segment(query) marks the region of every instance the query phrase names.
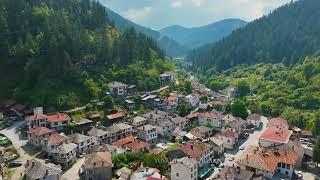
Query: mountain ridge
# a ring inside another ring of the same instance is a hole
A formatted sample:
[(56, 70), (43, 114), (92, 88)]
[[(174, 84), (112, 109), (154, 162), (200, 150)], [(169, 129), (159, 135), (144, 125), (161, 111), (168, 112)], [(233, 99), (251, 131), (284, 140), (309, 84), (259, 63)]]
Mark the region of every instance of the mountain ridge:
[(178, 25), (174, 25), (166, 27), (160, 30), (161, 37), (166, 36), (176, 41), (180, 44), (191, 49), (199, 48), (204, 45), (216, 42), (227, 36), (235, 30), (244, 26), (248, 23), (243, 20), (236, 18), (229, 18), (231, 19), (226, 19), (202, 26), (189, 28)]
[[(270, 63), (283, 63), (288, 65), (296, 63), (306, 56), (311, 55), (320, 49), (320, 37), (317, 35), (320, 30), (320, 24), (318, 20), (320, 16), (320, 2), (316, 0), (301, 0), (299, 1), (289, 3), (275, 10), (271, 13), (252, 22), (243, 28), (237, 30), (229, 36), (209, 47), (203, 47), (197, 50), (189, 56), (195, 63), (196, 67), (204, 70), (213, 67), (223, 70), (241, 64)], [(203, 48), (207, 48), (206, 52), (203, 52)]]

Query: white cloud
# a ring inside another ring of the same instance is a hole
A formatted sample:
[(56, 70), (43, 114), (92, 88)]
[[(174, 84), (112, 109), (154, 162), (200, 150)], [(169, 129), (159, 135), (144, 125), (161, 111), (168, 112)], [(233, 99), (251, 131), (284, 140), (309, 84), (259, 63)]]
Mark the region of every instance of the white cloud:
[(251, 21), (264, 15), (269, 13), (272, 10), (286, 3), (290, 2), (290, 0), (133, 0), (98, 0), (104, 2), (109, 7), (119, 13), (123, 16), (139, 24), (156, 29), (160, 29), (170, 25), (180, 25), (188, 27), (195, 27), (211, 23), (228, 18), (239, 18), (247, 21)]
[(191, 0), (191, 1), (193, 5), (193, 6), (198, 7), (200, 7), (204, 2), (205, 4), (205, 0)]
[(128, 19), (132, 21), (137, 22), (144, 20), (152, 13), (153, 8), (151, 6), (148, 6), (144, 7), (140, 9), (129, 9), (128, 11), (124, 12), (124, 16)]
[(182, 7), (183, 3), (182, 0), (175, 0), (171, 2), (171, 7), (174, 8), (178, 8)]

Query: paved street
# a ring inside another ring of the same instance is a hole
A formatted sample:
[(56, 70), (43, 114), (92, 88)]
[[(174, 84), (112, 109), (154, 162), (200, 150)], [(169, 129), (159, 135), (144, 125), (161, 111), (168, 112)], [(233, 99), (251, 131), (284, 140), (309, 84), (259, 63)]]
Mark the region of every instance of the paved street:
[(86, 158), (82, 158), (78, 159), (76, 163), (62, 175), (62, 180), (68, 180), (73, 179), (71, 180), (76, 180), (80, 179), (79, 174), (79, 170), (83, 163), (84, 163), (85, 159)]
[[(23, 140), (19, 138), (19, 134), (18, 128), (24, 123), (22, 122), (18, 122), (9, 127), (0, 131), (0, 133), (4, 134), (6, 136), (12, 141), (13, 145), (13, 146), (18, 152), (20, 156), (20, 157), (18, 160), (22, 161), (24, 163), (28, 160), (33, 159), (31, 158), (33, 157), (26, 153), (26, 151), (22, 148), (20, 147), (24, 147), (27, 143), (27, 140)], [(12, 177), (13, 180), (19, 179), (21, 176), (21, 174), (24, 174), (24, 166), (19, 166), (21, 167), (18, 167)]]
[[(268, 120), (267, 119), (266, 117), (262, 117), (262, 120), (263, 126), (260, 130), (256, 130), (253, 134), (250, 134), (250, 135), (246, 141), (238, 147), (242, 146), (246, 147), (245, 148), (251, 145), (258, 145), (258, 140), (263, 131), (266, 129)], [(235, 160), (237, 160), (237, 158), (246, 150), (241, 150), (237, 149), (231, 152), (226, 152), (225, 155), (225, 161), (222, 163), (225, 165), (233, 166)], [(214, 172), (212, 174), (208, 179), (213, 178), (218, 172), (218, 168), (215, 168)], [(234, 157), (234, 161), (229, 161), (229, 160), (232, 155)]]

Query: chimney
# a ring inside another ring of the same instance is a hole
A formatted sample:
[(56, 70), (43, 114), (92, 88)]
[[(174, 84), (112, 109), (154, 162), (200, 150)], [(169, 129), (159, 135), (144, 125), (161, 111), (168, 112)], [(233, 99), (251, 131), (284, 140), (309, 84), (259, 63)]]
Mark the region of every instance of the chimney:
[(49, 170), (47, 168), (44, 176), (45, 176), (45, 177), (49, 175)]
[(96, 167), (96, 162), (95, 163), (94, 161), (93, 166)]
[(43, 113), (43, 107), (38, 107), (34, 108), (34, 115), (42, 115)]
[(193, 151), (194, 149), (193, 145), (190, 145), (190, 147)]
[(102, 161), (102, 168), (104, 165), (104, 161)]
[(32, 169), (35, 165), (35, 161), (32, 161), (32, 165), (31, 167)]

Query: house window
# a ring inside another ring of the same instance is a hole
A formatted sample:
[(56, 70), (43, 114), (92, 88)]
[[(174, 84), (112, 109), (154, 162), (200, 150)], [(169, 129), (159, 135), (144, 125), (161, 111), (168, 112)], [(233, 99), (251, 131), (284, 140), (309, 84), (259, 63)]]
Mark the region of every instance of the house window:
[(176, 177), (179, 177), (179, 173), (176, 173)]
[(55, 122), (54, 125), (57, 126), (58, 124), (58, 122)]
[(285, 164), (283, 162), (282, 164), (282, 168), (285, 168)]
[(67, 124), (69, 122), (67, 121), (63, 121), (62, 124)]
[(290, 165), (288, 163), (287, 165), (287, 169), (290, 169)]

